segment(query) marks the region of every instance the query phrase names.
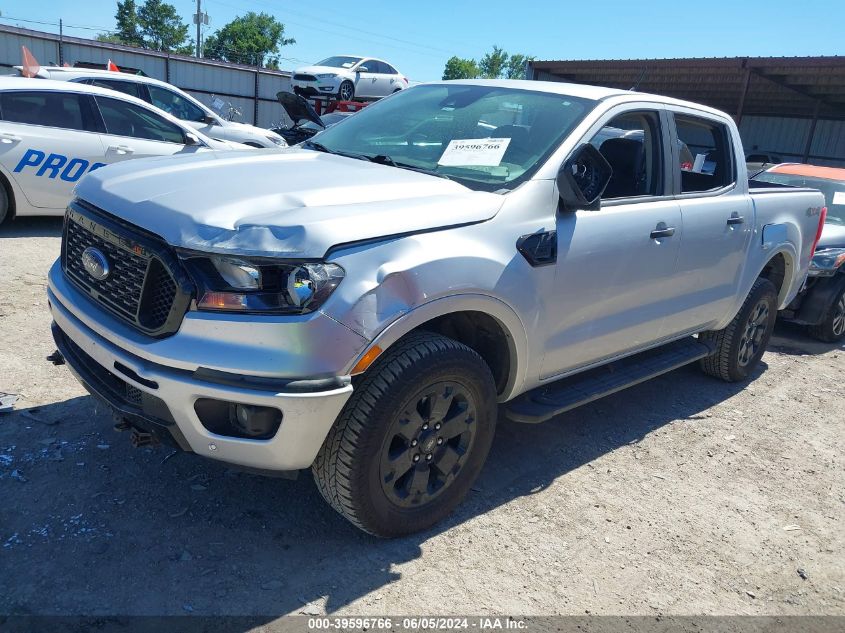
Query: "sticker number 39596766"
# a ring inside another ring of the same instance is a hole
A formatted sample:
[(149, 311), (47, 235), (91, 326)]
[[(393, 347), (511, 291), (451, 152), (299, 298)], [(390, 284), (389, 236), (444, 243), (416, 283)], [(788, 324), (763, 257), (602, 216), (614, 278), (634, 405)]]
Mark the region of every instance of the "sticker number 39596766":
[(499, 166), (511, 140), (510, 138), (485, 138), (483, 139), (459, 139), (451, 140), (438, 161), (439, 166)]

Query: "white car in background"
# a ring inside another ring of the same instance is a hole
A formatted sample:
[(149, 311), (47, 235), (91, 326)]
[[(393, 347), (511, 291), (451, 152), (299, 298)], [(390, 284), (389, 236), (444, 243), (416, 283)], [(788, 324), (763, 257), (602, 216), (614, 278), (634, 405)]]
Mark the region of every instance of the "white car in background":
[(34, 80), (14, 77), (0, 77), (0, 222), (13, 216), (42, 215), (63, 215), (72, 197), (74, 186), (85, 174), (110, 164), (136, 158), (176, 155), (191, 155), (202, 151), (248, 149), (242, 144), (215, 140), (204, 135), (183, 122), (136, 98), (107, 89), (75, 83)]
[(408, 79), (385, 61), (369, 57), (340, 55), (330, 57), (312, 66), (297, 68), (292, 76), (291, 85), (294, 93), (306, 97), (323, 96), (336, 98), (343, 101), (349, 101), (355, 98), (371, 99), (385, 97), (408, 87)]
[[(272, 131), (247, 124), (226, 120), (201, 102), (173, 85), (147, 76), (96, 69), (51, 66), (40, 68), (37, 73), (38, 78), (68, 81), (92, 85), (119, 91), (147, 102), (181, 120), (209, 137), (226, 141), (232, 141), (254, 147), (285, 147), (286, 143), (282, 137)], [(17, 71), (21, 73), (21, 67), (15, 67)]]

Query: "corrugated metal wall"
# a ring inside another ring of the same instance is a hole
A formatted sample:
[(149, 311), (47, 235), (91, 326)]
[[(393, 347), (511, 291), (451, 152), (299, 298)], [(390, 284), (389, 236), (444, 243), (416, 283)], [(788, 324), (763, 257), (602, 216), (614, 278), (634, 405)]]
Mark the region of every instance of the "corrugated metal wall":
[[(740, 125), (740, 132), (746, 152), (767, 152), (780, 155), (786, 162), (803, 162), (807, 139), (812, 123), (810, 119), (779, 117), (743, 116)], [(845, 167), (845, 120), (817, 120), (809, 155), (808, 162), (813, 164)]]
[(242, 114), (237, 120), (268, 128), (282, 120), (282, 110), (274, 96), (279, 90), (290, 90), (290, 72), (265, 69), (193, 58), (188, 56), (174, 55), (71, 37), (63, 37), (60, 47), (59, 35), (0, 25), (0, 68), (21, 65), (21, 45), (26, 46), (42, 65), (57, 65), (63, 61), (72, 65), (77, 62), (105, 64), (109, 58), (118, 66), (139, 69), (151, 77), (166, 81), (186, 91), (208, 105), (215, 94), (239, 109)]

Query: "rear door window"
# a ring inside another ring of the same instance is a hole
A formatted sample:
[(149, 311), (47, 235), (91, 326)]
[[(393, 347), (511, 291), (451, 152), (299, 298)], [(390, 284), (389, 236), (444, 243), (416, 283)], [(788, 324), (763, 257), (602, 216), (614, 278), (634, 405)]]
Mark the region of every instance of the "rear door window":
[(162, 87), (151, 84), (147, 86), (149, 91), (152, 104), (179, 119), (185, 121), (204, 122), (207, 114), (200, 108), (184, 97), (172, 91)]
[(674, 117), (677, 134), (677, 140), (681, 178), (681, 193), (708, 192), (726, 187), (736, 182), (735, 169), (729, 131), (727, 126), (707, 119), (683, 114), (675, 113)]
[(143, 86), (139, 83), (119, 80), (95, 78), (91, 80), (91, 85), (114, 90), (146, 101), (143, 91)]
[(91, 116), (86, 116), (87, 109), (84, 95), (52, 91), (9, 91), (0, 93), (0, 115), (4, 121), (83, 131), (95, 131), (90, 121)]
[(184, 144), (185, 138), (181, 128), (146, 108), (122, 100), (96, 96), (96, 101), (105, 124), (107, 134), (164, 142)]

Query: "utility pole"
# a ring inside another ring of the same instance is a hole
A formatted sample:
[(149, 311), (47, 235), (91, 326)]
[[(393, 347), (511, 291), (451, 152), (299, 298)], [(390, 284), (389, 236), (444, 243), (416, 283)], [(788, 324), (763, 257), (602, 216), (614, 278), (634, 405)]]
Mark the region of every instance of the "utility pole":
[(197, 8), (196, 14), (192, 17), (196, 26), (196, 57), (199, 58), (202, 56), (202, 49), (201, 38), (202, 36), (201, 29), (203, 25), (208, 25), (209, 21), (208, 13), (203, 13), (201, 9), (201, 0), (196, 0)]
[(195, 18), (196, 24), (196, 57), (199, 58), (201, 57), (201, 20), (202, 16), (201, 7), (201, 0), (197, 0), (197, 10)]
[(58, 50), (59, 66), (63, 66), (64, 62), (63, 55), (63, 21), (60, 17), (59, 22), (59, 43)]

